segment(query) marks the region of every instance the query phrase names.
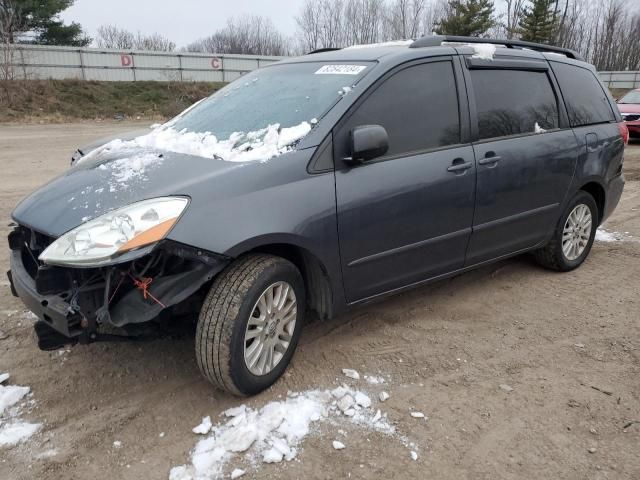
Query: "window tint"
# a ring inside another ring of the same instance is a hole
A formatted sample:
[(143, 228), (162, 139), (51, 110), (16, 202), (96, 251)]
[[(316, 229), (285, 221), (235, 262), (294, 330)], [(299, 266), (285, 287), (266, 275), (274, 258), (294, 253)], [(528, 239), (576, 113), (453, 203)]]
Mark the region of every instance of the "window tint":
[(393, 155), (435, 148), (460, 143), (460, 126), (458, 102), (453, 69), (451, 62), (434, 62), (413, 66), (402, 70), (386, 80), (367, 98), (349, 120), (346, 126), (348, 131), (358, 125), (375, 124), (383, 126), (387, 131), (389, 139), (389, 149), (387, 155)]
[(479, 135), (481, 139), (514, 135), (558, 128), (558, 110), (557, 101), (550, 82), (545, 72), (538, 72), (515, 70), (483, 70), (473, 69), (471, 75), (478, 115)]
[(571, 127), (607, 122), (615, 120), (608, 98), (593, 73), (587, 69), (562, 63), (552, 62), (552, 68), (559, 83), (568, 113)]

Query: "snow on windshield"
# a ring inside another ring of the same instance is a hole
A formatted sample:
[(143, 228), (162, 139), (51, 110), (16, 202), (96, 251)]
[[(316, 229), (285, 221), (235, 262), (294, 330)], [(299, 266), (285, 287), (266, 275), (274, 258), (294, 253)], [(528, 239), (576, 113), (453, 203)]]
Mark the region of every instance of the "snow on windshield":
[(77, 163), (82, 163), (89, 160), (109, 157), (119, 154), (128, 155), (140, 149), (147, 150), (160, 150), (215, 159), (221, 159), (232, 162), (265, 161), (291, 150), (293, 145), (309, 133), (312, 127), (311, 123), (305, 121), (292, 127), (280, 128), (280, 124), (273, 124), (260, 130), (246, 133), (238, 132), (231, 134), (229, 138), (220, 140), (210, 132), (199, 133), (185, 130), (178, 131), (171, 126), (163, 126), (155, 129), (148, 134), (126, 141), (116, 139), (89, 153)]
[(343, 63), (328, 65), (320, 61), (274, 65), (254, 72), (228, 85), (211, 96), (195, 104), (165, 124), (157, 127), (147, 134), (128, 141), (115, 140), (89, 153), (76, 163), (83, 163), (89, 160), (129, 157), (139, 155), (141, 151), (167, 151), (234, 162), (265, 161), (294, 149), (297, 142), (304, 138), (331, 108), (353, 89), (369, 69), (370, 62)]

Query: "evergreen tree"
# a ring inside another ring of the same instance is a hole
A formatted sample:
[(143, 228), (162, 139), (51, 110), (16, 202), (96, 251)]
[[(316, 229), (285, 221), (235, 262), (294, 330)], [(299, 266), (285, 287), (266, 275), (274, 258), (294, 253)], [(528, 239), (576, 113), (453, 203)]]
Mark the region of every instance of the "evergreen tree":
[(73, 5), (74, 0), (0, 0), (0, 22), (4, 27), (1, 33), (11, 42), (26, 42), (40, 44), (74, 46), (87, 46), (92, 40), (84, 34), (80, 25), (74, 22), (66, 26), (59, 18), (59, 14)]
[(531, 0), (532, 4), (526, 9), (520, 23), (520, 32), (522, 40), (547, 44), (551, 42), (556, 28), (556, 23), (555, 12), (553, 6), (555, 0)]
[(479, 37), (485, 33), (496, 24), (494, 13), (494, 4), (493, 0), (449, 0), (448, 5), (448, 12), (446, 17), (440, 20), (435, 30), (437, 34)]

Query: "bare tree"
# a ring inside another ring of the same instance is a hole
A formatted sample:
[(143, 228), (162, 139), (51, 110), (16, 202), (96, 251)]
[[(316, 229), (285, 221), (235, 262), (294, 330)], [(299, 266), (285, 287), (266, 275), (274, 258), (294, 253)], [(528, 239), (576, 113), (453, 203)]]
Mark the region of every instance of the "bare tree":
[(386, 34), (389, 38), (398, 39), (406, 39), (417, 38), (422, 32), (424, 14), (427, 7), (427, 0), (394, 0), (387, 8), (387, 14), (385, 20), (387, 25)]
[(134, 34), (124, 29), (121, 29), (114, 25), (103, 25), (97, 28), (97, 36), (95, 40), (97, 47), (101, 48), (118, 49), (132, 49), (134, 45)]
[(505, 0), (506, 6), (506, 12), (505, 14), (506, 20), (504, 24), (505, 35), (507, 39), (512, 39), (516, 37), (518, 32), (518, 27), (525, 11), (526, 4), (526, 0)]
[(224, 53), (285, 56), (289, 51), (288, 41), (274, 26), (270, 19), (261, 16), (250, 15), (241, 17), (228, 19), (226, 26), (206, 38), (195, 41), (187, 46), (185, 50), (195, 52)]
[(14, 46), (15, 33), (24, 29), (16, 4), (8, 0), (0, 0), (0, 88), (7, 105), (11, 106), (13, 101), (13, 83), (16, 78), (16, 68), (18, 51)]
[(599, 70), (640, 70), (640, 12), (629, 3), (621, 0), (558, 0), (556, 10), (558, 14), (558, 27), (553, 43), (560, 46), (576, 50)]
[(171, 51), (175, 50), (176, 44), (167, 38), (157, 33), (149, 35), (145, 35), (140, 32), (135, 34), (125, 29), (121, 29), (114, 25), (103, 25), (98, 28), (97, 34), (96, 43), (99, 48), (121, 49), (130, 49), (156, 51)]
[(174, 51), (176, 47), (176, 44), (167, 38), (157, 33), (155, 33), (148, 35), (142, 35), (139, 31), (134, 38), (134, 48), (138, 50), (159, 51)]
[(312, 51), (323, 47), (322, 37), (323, 25), (322, 9), (323, 3), (330, 3), (326, 0), (325, 2), (307, 1), (303, 6), (299, 15), (295, 17), (296, 23), (298, 27), (300, 41), (303, 51)]

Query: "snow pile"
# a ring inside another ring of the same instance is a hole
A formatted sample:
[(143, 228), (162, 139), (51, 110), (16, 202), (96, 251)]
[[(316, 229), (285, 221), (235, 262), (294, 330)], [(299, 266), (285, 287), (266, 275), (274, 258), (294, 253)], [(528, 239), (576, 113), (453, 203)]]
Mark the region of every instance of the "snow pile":
[[(224, 467), (238, 454), (244, 454), (244, 458), (250, 462), (276, 463), (292, 460), (297, 457), (301, 443), (311, 431), (314, 423), (346, 421), (389, 435), (395, 434), (395, 428), (387, 421), (387, 415), (372, 406), (371, 398), (365, 393), (355, 390), (344, 384), (332, 390), (316, 390), (299, 393), (289, 393), (285, 400), (271, 402), (257, 410), (243, 405), (228, 410), (222, 413), (228, 420), (212, 427), (210, 436), (199, 441), (192, 452), (191, 463), (173, 468), (170, 473), (170, 480), (205, 480), (223, 477)], [(344, 448), (343, 444), (338, 445), (334, 444), (334, 449)]]
[[(220, 140), (209, 132), (200, 133), (184, 130), (178, 131), (168, 124), (147, 134), (128, 141), (114, 140), (89, 153), (77, 163), (82, 163), (88, 160), (104, 158), (117, 153), (125, 157), (129, 154), (133, 155), (141, 149), (145, 151), (166, 151), (234, 162), (265, 161), (292, 150), (291, 146), (308, 134), (312, 127), (310, 123), (305, 121), (295, 126), (280, 129), (280, 124), (273, 124), (260, 130), (247, 133), (238, 132), (231, 134), (227, 140)], [(128, 164), (137, 163), (133, 167), (122, 168), (119, 174), (123, 182), (143, 170), (160, 157), (156, 154), (149, 153), (121, 159)]]
[(496, 49), (496, 46), (492, 44), (473, 44), (469, 46), (471, 46), (475, 52), (472, 56), (472, 58), (477, 59), (489, 60), (493, 60)]
[[(30, 391), (30, 387), (16, 386), (10, 385), (6, 386), (0, 385), (0, 447), (12, 446), (26, 439), (38, 431), (41, 425), (24, 422), (19, 419), (19, 409), (17, 405)], [(0, 383), (4, 382), (9, 378), (9, 374), (2, 374)]]

